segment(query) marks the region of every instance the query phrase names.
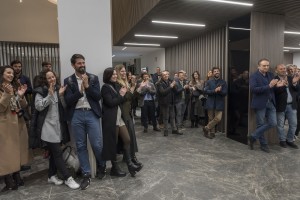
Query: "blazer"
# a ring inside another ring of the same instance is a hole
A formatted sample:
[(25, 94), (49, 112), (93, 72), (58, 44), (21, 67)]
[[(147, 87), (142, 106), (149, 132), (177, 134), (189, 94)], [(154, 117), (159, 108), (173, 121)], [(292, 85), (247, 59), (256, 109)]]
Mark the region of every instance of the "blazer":
[(274, 78), (273, 74), (271, 72), (267, 72), (266, 74), (266, 78), (263, 77), (262, 73), (260, 73), (258, 69), (257, 71), (252, 74), (249, 79), (250, 90), (252, 95), (251, 108), (256, 109), (261, 109), (265, 108), (268, 101), (269, 99), (276, 107), (276, 104), (274, 92), (274, 87), (270, 89), (269, 85), (270, 81)]
[[(225, 97), (227, 94), (227, 85), (225, 81), (221, 79), (217, 79), (217, 80), (213, 78), (207, 81), (205, 86), (204, 89), (204, 94), (207, 94), (207, 99), (205, 104), (205, 108), (208, 110), (216, 110), (220, 111), (224, 110), (225, 106)], [(219, 92), (215, 92), (215, 90), (218, 86), (222, 86), (222, 90)]]
[(174, 93), (176, 89), (176, 87), (175, 85), (172, 89), (170, 86), (171, 82), (171, 80), (164, 81), (162, 78), (160, 81), (158, 81), (156, 85), (157, 87), (158, 101), (160, 105), (174, 105)]
[[(282, 87), (276, 87), (274, 88), (276, 104), (276, 111), (279, 112), (284, 112), (286, 108), (287, 104), (287, 100), (288, 94), (285, 86)], [(288, 88), (290, 93), (292, 97), (292, 107), (293, 109), (297, 109), (297, 102), (298, 86), (298, 82), (296, 86), (293, 85), (292, 80), (294, 78), (289, 76), (287, 77), (288, 81)], [(280, 79), (277, 75), (275, 78)]]
[[(64, 98), (67, 106), (66, 108), (67, 112), (67, 120), (70, 121), (72, 119), (76, 105), (79, 99), (84, 96), (80, 92), (75, 74), (74, 74), (64, 79), (64, 85), (67, 85)], [(102, 115), (102, 113), (99, 100), (100, 101), (101, 100), (100, 85), (98, 77), (96, 75), (87, 73), (88, 78), (89, 86), (85, 91), (87, 99), (90, 105), (92, 110), (99, 119)]]
[[(181, 95), (184, 90), (185, 96), (185, 103), (188, 103), (190, 96), (190, 90), (188, 89), (184, 89), (180, 83), (180, 82), (179, 78), (177, 81), (176, 79), (176, 88), (175, 86), (176, 90), (175, 89), (174, 99), (175, 103), (179, 103), (181, 100), (182, 95), (181, 97)], [(183, 79), (183, 83), (184, 87), (186, 85), (188, 85), (188, 81), (184, 80)]]
[(152, 96), (153, 100), (155, 100), (156, 88), (154, 84), (149, 81), (148, 84), (150, 87), (151, 88), (147, 87), (143, 87), (140, 89), (139, 90), (140, 84), (137, 85), (137, 90), (136, 90), (139, 95), (138, 102), (139, 107), (143, 107), (144, 103), (144, 98), (147, 93), (148, 93)]

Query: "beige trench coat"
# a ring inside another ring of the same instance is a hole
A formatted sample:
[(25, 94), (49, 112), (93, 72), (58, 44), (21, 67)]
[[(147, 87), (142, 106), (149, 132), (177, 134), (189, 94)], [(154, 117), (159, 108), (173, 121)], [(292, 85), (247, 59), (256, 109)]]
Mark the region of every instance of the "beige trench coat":
[[(26, 164), (32, 160), (32, 155), (28, 148), (28, 135), (26, 125), (23, 117), (19, 118), (16, 114), (12, 114), (10, 106), (10, 98), (13, 96), (11, 95), (0, 91), (0, 176), (6, 175), (20, 170), (20, 166)], [(20, 104), (22, 108), (26, 107), (28, 105), (24, 97), (24, 100), (20, 100)]]

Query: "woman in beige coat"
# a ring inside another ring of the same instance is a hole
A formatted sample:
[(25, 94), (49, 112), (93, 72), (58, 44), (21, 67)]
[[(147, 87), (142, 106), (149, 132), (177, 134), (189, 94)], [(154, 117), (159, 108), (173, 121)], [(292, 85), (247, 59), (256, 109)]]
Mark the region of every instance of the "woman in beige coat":
[(28, 163), (30, 159), (28, 147), (28, 134), (24, 119), (22, 118), (23, 110), (27, 105), (26, 99), (24, 98), (24, 94), (27, 89), (27, 85), (19, 85), (14, 78), (14, 70), (9, 66), (5, 66), (0, 73), (0, 142), (0, 176), (4, 176), (4, 180), (6, 185), (2, 191), (12, 190), (16, 190), (20, 186), (24, 185), (24, 183), (20, 176), (20, 166)]

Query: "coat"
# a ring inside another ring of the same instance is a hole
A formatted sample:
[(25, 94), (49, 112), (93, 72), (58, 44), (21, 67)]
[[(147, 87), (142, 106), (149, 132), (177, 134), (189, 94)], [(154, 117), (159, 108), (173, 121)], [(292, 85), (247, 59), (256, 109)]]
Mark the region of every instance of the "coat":
[(269, 85), (270, 81), (274, 78), (273, 74), (271, 72), (267, 72), (265, 77), (265, 79), (258, 69), (257, 71), (253, 73), (250, 77), (249, 81), (250, 89), (252, 95), (251, 108), (260, 110), (265, 108), (268, 101), (269, 100), (271, 100), (274, 105), (275, 107), (276, 105), (274, 91), (274, 87), (270, 89)]
[[(116, 84), (109, 83), (111, 84), (104, 84), (101, 89), (102, 103), (102, 122), (103, 144), (103, 149), (102, 154), (103, 160), (115, 160), (116, 158), (117, 153), (116, 132), (116, 126), (117, 116), (118, 106), (125, 101), (125, 98), (120, 95), (115, 85)], [(113, 87), (114, 89), (111, 88)]]
[[(13, 95), (8, 94), (0, 91), (0, 158), (1, 162), (0, 169), (0, 176), (6, 175), (15, 172), (20, 171), (20, 166), (26, 164), (32, 160), (32, 155), (28, 147), (28, 137), (27, 128), (23, 117), (18, 117), (18, 115), (11, 112), (10, 100)], [(19, 101), (22, 108), (24, 108), (27, 106), (27, 102), (25, 98)]]
[[(207, 81), (204, 89), (204, 93), (207, 94), (207, 99), (205, 105), (205, 109), (210, 110), (212, 110), (223, 111), (225, 107), (225, 97), (227, 94), (227, 85), (225, 81), (221, 79), (217, 79), (217, 80), (213, 78), (213, 79)], [(216, 93), (215, 90), (218, 86), (222, 86), (222, 90), (221, 91)]]
[(172, 84), (171, 80), (164, 81), (162, 78), (161, 80), (156, 83), (157, 89), (158, 101), (159, 105), (165, 106), (168, 105), (174, 105), (174, 94), (176, 90), (176, 86), (175, 85), (172, 89), (170, 86), (171, 82)]
[[(30, 131), (30, 135), (29, 144), (31, 148), (37, 148), (44, 147), (45, 143), (41, 140), (41, 136), (43, 127), (48, 111), (49, 106), (48, 106), (41, 111), (37, 111), (35, 108), (34, 111), (33, 116), (31, 124)], [(60, 129), (62, 136), (62, 143), (65, 144), (70, 141), (70, 136), (67, 123), (63, 104), (61, 98), (58, 98), (58, 108), (60, 125)], [(46, 87), (38, 87), (34, 90), (34, 94), (40, 94), (44, 99), (48, 94), (48, 88)], [(56, 89), (57, 96), (59, 96), (58, 91), (59, 86), (57, 84)]]

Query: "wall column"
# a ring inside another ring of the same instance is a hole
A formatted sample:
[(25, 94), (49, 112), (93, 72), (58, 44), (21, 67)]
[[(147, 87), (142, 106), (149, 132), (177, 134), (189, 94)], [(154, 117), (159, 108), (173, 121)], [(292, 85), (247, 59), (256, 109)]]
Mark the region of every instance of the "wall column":
[[(59, 36), (61, 67), (61, 77), (62, 81), (66, 77), (74, 73), (74, 70), (71, 65), (70, 60), (71, 56), (76, 53), (79, 53), (85, 56), (86, 62), (86, 68), (87, 72), (95, 74), (99, 76), (99, 79), (102, 83), (102, 76), (104, 69), (112, 66), (111, 19), (111, 7), (110, 0), (91, 0), (87, 1), (81, 0), (58, 0), (58, 14)], [(94, 177), (96, 169), (95, 159), (89, 146), (89, 157), (92, 168), (92, 176)]]
[[(283, 63), (284, 53), (283, 54), (284, 40), (284, 33), (285, 23), (283, 15), (278, 15), (263, 13), (255, 12), (251, 12), (251, 22), (250, 45), (250, 66), (249, 70), (250, 74), (256, 71), (258, 66), (257, 62), (262, 58), (266, 58), (270, 60), (270, 71), (274, 72), (275, 65)], [(248, 133), (252, 133), (256, 127), (256, 121), (255, 114), (249, 105), (249, 114), (248, 121), (249, 119)], [(278, 143), (278, 138), (276, 128), (273, 128), (267, 132), (266, 137), (269, 143)], [(251, 104), (251, 94), (249, 103)]]

